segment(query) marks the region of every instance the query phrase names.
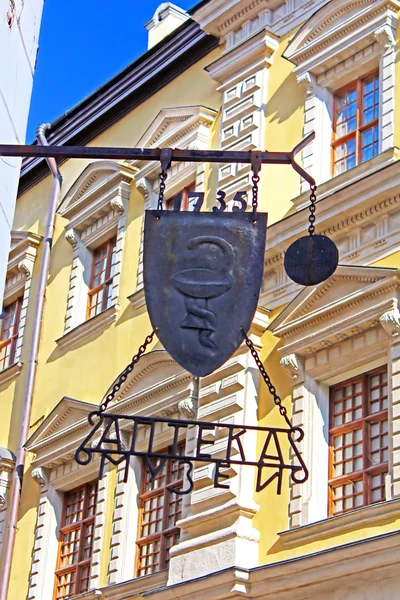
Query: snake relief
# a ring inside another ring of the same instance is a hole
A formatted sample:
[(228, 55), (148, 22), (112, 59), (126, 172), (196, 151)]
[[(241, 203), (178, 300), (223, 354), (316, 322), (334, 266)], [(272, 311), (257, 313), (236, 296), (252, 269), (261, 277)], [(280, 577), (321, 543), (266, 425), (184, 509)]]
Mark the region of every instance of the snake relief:
[(181, 324), (182, 328), (199, 330), (199, 343), (205, 348), (212, 350), (217, 348), (214, 338), (217, 324), (217, 315), (208, 307), (209, 300), (220, 296), (227, 292), (233, 285), (233, 279), (229, 272), (231, 271), (235, 254), (233, 246), (225, 240), (216, 236), (198, 236), (190, 240), (186, 245), (186, 256), (188, 264), (193, 264), (193, 259), (199, 267), (180, 270), (172, 276), (171, 280), (176, 290), (184, 295), (185, 301), (186, 314)]

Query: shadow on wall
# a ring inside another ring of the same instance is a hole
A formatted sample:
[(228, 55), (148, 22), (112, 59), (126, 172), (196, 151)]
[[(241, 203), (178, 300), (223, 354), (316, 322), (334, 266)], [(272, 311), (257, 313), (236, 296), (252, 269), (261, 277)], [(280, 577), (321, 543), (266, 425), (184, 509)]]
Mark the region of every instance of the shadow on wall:
[(281, 124), (288, 120), (294, 113), (300, 109), (304, 109), (304, 93), (301, 87), (298, 83), (294, 74), (290, 73), (279, 86), (277, 90), (267, 102), (266, 107), (266, 114), (267, 122)]

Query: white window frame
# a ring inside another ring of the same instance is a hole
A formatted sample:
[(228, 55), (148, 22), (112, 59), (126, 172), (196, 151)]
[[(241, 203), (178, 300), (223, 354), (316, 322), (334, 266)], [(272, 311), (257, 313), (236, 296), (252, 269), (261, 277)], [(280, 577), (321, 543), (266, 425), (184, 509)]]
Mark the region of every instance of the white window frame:
[[(336, 0), (324, 6), (307, 21), (289, 44), (283, 55), (295, 64), (294, 73), (298, 82), (305, 90), (305, 105), (303, 130), (304, 136), (315, 130), (316, 137), (313, 143), (303, 150), (303, 167), (312, 174), (319, 184), (332, 178), (332, 161), (331, 157), (334, 95), (336, 90), (374, 69), (379, 69), (380, 83), (379, 154), (394, 146), (395, 57), (395, 37), (398, 20), (396, 14), (400, 7), (398, 0), (368, 0), (361, 3), (358, 11), (346, 0)], [(302, 182), (302, 191), (307, 190), (307, 184)]]
[[(383, 365), (388, 364), (389, 425), (389, 471), (386, 477), (386, 501), (400, 497), (400, 462), (394, 450), (400, 442), (400, 419), (397, 414), (400, 401), (400, 390), (397, 379), (400, 368), (400, 313), (398, 309), (397, 292), (400, 283), (397, 278), (396, 269), (385, 269), (362, 267), (339, 267), (335, 275), (326, 282), (303, 291), (282, 312), (269, 327), (272, 333), (283, 340), (281, 365), (289, 372), (293, 386), (292, 401), (293, 412), (292, 419), (293, 425), (302, 427), (306, 433), (300, 449), (309, 471), (309, 480), (304, 484), (291, 485), (289, 508), (289, 529), (314, 524), (328, 518), (329, 402), (329, 386)], [(344, 520), (349, 527), (347, 515), (334, 516), (331, 527), (342, 528)], [(352, 291), (346, 294), (345, 289), (348, 284)], [(371, 505), (360, 510), (369, 509), (377, 505)]]
[(23, 348), (28, 312), (34, 266), (36, 260), (38, 248), (43, 238), (36, 234), (30, 232), (20, 231), (11, 231), (11, 249), (9, 255), (5, 285), (3, 305), (5, 307), (14, 302), (17, 298), (22, 297), (22, 301), (19, 320), (20, 321), (14, 361), (7, 368), (0, 372), (0, 384), (6, 383), (17, 376), (21, 371), (23, 365), (22, 361), (23, 357)]
[[(88, 166), (67, 193), (62, 202), (58, 212), (70, 222), (65, 228), (65, 237), (73, 249), (72, 263), (65, 320), (64, 335), (56, 341), (61, 350), (70, 349), (116, 320), (119, 308), (118, 303), (120, 278), (122, 268), (123, 252), (127, 222), (127, 214), (130, 195), (130, 187), (135, 175), (135, 169), (109, 161), (97, 161)], [(116, 256), (113, 280), (112, 307), (87, 320), (87, 303), (92, 266), (93, 251), (100, 244), (116, 236)]]

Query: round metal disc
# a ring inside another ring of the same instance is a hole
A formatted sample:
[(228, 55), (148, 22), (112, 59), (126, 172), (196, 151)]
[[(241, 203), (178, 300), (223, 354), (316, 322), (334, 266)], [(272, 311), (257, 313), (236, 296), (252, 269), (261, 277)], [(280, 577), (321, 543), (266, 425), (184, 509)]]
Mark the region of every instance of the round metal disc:
[(284, 265), (288, 277), (298, 284), (308, 286), (315, 285), (329, 278), (335, 271), (337, 267), (339, 258), (338, 250), (334, 242), (329, 238), (323, 235), (308, 235), (300, 238), (290, 245), (285, 254)]

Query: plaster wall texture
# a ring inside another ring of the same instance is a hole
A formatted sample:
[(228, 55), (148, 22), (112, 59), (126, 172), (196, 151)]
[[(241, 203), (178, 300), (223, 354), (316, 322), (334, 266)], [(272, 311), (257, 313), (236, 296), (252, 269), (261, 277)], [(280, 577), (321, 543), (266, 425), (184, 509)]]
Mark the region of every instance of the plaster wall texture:
[[(0, 137), (1, 143), (12, 144), (24, 144), (34, 75), (39, 33), (44, 0), (0, 0)], [(3, 298), (8, 253), (10, 245), (10, 231), (12, 227), (21, 163), (21, 158), (0, 158), (0, 303)]]
[[(307, 430), (307, 444), (301, 449), (313, 465), (312, 480), (303, 488), (285, 483), (280, 497), (272, 486), (254, 495), (254, 473), (232, 468), (230, 490), (213, 490), (211, 470), (195, 468), (195, 489), (184, 505), (180, 539), (171, 552), (170, 571), (135, 580), (134, 570), (140, 464), (133, 463), (129, 484), (121, 483), (121, 469), (110, 468), (97, 517), (93, 586), (108, 588), (95, 594), (104, 598), (140, 598), (143, 591), (197, 577), (222, 577), (216, 571), (271, 565), (279, 571), (282, 561), (318, 554), (325, 558), (329, 550), (392, 533), (400, 529), (399, 457), (394, 454), (386, 502), (331, 519), (327, 518), (325, 500), (315, 509), (315, 476), (326, 486), (325, 458), (327, 445), (321, 434), (316, 391), (326, 390), (334, 378), (346, 377), (377, 360), (392, 365), (393, 425), (399, 421), (399, 315), (396, 303), (398, 287), (394, 270), (399, 267), (397, 207), (392, 197), (399, 184), (396, 172), (398, 154), (390, 150), (321, 186), (317, 225), (334, 237), (350, 234), (358, 254), (350, 259), (344, 244), (341, 256), (347, 269), (328, 290), (312, 289), (310, 304), (303, 302), (302, 312), (286, 317), (293, 331), (290, 339), (266, 327), (280, 317), (302, 290), (287, 283), (282, 275), (270, 281), (269, 269), (280, 269), (285, 247), (306, 230), (307, 195), (301, 195), (300, 178), (286, 166), (264, 166), (259, 206), (271, 214), (263, 292), (260, 302), (263, 320), (256, 327), (257, 343), (262, 359), (289, 413)], [(300, 25), (292, 20), (304, 3), (304, 19), (326, 2), (231, 2), (242, 8), (242, 26), (231, 16), (224, 21), (222, 1), (216, 0), (208, 4), (222, 10), (220, 30), (227, 40), (89, 143), (94, 146), (134, 146), (144, 137), (161, 111), (175, 111), (155, 142), (181, 119), (176, 107), (207, 107), (217, 117), (207, 131), (209, 148), (251, 149), (259, 146), (274, 150), (289, 150), (300, 140), (307, 118), (307, 88), (295, 78), (293, 64), (282, 55)], [(72, 461), (78, 438), (69, 438), (75, 423), (103, 398), (104, 393), (151, 329), (144, 301), (140, 302), (138, 285), (144, 208), (151, 204), (154, 187), (147, 191), (143, 167), (138, 168), (120, 207), (124, 240), (114, 319), (67, 345), (59, 342), (80, 326), (65, 330), (65, 319), (73, 281), (74, 233), (69, 217), (57, 214), (31, 422), (32, 436), (47, 426), (42, 447), (28, 458), (48, 471), (53, 488), (60, 494), (84, 481), (84, 472)], [(264, 385), (260, 385), (251, 358), (244, 347), (217, 372), (199, 383), (198, 406), (191, 406), (198, 419), (276, 426), (283, 422)], [(54, 581), (54, 564), (47, 567), (46, 576), (36, 577), (53, 541), (41, 531), (53, 531), (56, 505), (44, 488), (34, 490), (31, 465), (23, 482), (21, 514), (16, 545), (16, 560), (13, 565), (10, 600), (28, 597), (50, 600), (51, 590), (41, 596), (41, 586)], [(176, 399), (179, 391), (187, 402), (190, 377), (165, 359), (160, 368), (153, 362), (142, 370), (131, 391), (117, 400), (133, 413), (179, 415)], [(19, 197), (13, 227), (40, 235), (44, 232), (51, 180), (48, 176)], [(15, 450), (25, 379), (25, 365), (16, 378), (0, 384), (1, 403), (0, 445)], [(220, 165), (206, 166), (199, 179), (206, 195), (205, 209), (212, 208), (217, 188), (249, 181), (247, 172), (223, 173)], [(315, 594), (304, 586), (300, 598), (343, 599), (378, 598), (378, 587), (363, 588), (354, 584), (347, 592), (335, 591), (331, 588)], [(64, 197), (89, 165), (87, 160), (70, 160), (61, 165)], [(378, 228), (380, 239), (356, 232), (368, 218), (378, 222), (378, 212), (389, 224)], [(245, 572), (225, 593), (215, 590), (215, 597), (244, 597), (246, 586)], [(296, 334), (296, 319), (306, 321), (314, 303), (325, 315)], [(258, 596), (247, 591), (248, 597), (292, 598), (297, 596), (282, 584), (281, 594), (269, 591), (268, 582)], [(34, 302), (29, 303), (22, 361), (26, 361), (34, 314)], [(268, 6), (275, 6), (277, 28), (266, 36), (260, 35), (270, 18)], [(97, 199), (96, 182), (87, 181), (78, 192), (90, 205), (90, 192)], [(341, 300), (356, 292), (361, 302), (343, 313)], [(76, 407), (57, 414), (57, 405), (63, 397), (73, 398)], [(380, 272), (375, 282), (361, 265), (390, 268), (389, 273)], [(32, 277), (31, 298), (35, 297), (40, 260), (40, 246)], [(192, 600), (214, 597), (198, 583)], [(253, 438), (248, 451), (259, 455), (265, 440)], [(391, 580), (387, 582), (381, 598), (395, 598)], [(155, 600), (174, 597), (174, 590), (157, 591)], [(303, 330), (318, 341), (302, 345)], [(337, 15), (350, 3), (334, 0)], [(147, 396), (128, 404), (129, 394), (139, 396), (145, 388)], [(223, 441), (210, 442), (210, 452), (219, 452)], [(196, 442), (193, 430), (186, 440), (189, 448)], [(359, 305), (374, 314), (362, 319)], [(165, 434), (160, 433), (160, 448), (169, 444)], [(323, 322), (330, 323), (325, 338), (321, 332)], [(149, 350), (163, 351), (156, 339)], [(344, 332), (347, 318), (355, 320)], [(289, 354), (284, 345), (297, 346)], [(34, 549), (33, 561), (25, 548)], [(399, 126), (396, 112), (394, 138)], [(232, 26), (238, 31), (223, 33)], [(167, 179), (167, 193), (173, 178)]]

